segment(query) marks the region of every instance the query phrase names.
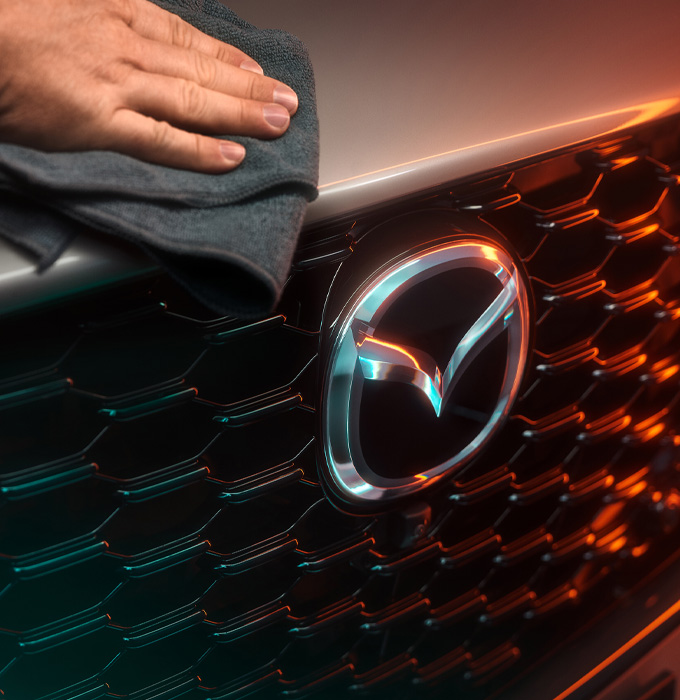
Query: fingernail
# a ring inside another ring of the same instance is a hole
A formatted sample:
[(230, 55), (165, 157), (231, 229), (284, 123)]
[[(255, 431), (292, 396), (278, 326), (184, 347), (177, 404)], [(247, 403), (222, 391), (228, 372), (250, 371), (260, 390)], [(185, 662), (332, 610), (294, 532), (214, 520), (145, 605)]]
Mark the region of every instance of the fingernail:
[(240, 163), (245, 156), (245, 149), (242, 145), (232, 142), (222, 141), (219, 145), (220, 152), (225, 159), (231, 163)]
[(287, 126), (290, 120), (290, 116), (287, 110), (281, 106), (273, 104), (263, 106), (263, 114), (266, 121), (272, 126), (279, 128)]
[(244, 70), (250, 71), (262, 75), (264, 74), (262, 67), (255, 61), (251, 59), (246, 59), (240, 64), (240, 68)]
[(286, 86), (277, 86), (274, 91), (273, 96), (274, 102), (284, 106), (291, 114), (295, 112), (298, 106), (298, 98), (295, 92), (290, 88)]

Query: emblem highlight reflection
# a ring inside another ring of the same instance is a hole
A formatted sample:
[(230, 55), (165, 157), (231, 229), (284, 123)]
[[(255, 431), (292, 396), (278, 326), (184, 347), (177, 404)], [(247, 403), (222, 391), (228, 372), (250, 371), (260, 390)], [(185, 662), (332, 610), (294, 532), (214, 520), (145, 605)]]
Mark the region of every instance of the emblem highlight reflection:
[[(413, 385), (423, 392), (433, 407), (437, 417), (441, 415), (442, 406), (447, 402), (459, 379), (471, 363), (490, 342), (511, 324), (513, 307), (517, 301), (517, 287), (514, 280), (505, 268), (499, 265), (495, 274), (503, 285), (503, 289), (492, 303), (470, 329), (456, 347), (443, 374), (433, 359), (427, 353), (411, 348), (403, 347), (377, 339), (372, 336), (374, 329), (358, 332), (359, 339), (355, 338), (360, 366), (366, 379), (396, 381)], [(492, 258), (486, 245), (482, 250), (488, 259), (497, 260), (494, 250)]]

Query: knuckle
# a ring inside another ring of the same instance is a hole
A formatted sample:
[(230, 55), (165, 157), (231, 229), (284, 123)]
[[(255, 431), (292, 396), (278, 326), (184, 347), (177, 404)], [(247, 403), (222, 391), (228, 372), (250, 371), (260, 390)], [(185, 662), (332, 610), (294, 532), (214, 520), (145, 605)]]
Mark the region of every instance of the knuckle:
[(204, 152), (204, 138), (197, 134), (192, 134), (193, 138), (192, 145), (192, 151), (195, 157), (200, 159)]
[(233, 54), (232, 47), (225, 43), (219, 42), (216, 47), (215, 53), (217, 60), (225, 63), (229, 63), (233, 62)]
[(253, 120), (248, 118), (251, 116), (248, 108), (248, 104), (246, 100), (242, 99), (237, 99), (234, 105), (234, 116), (236, 123), (242, 126)]
[(81, 23), (82, 36), (101, 37), (108, 33), (118, 20), (117, 14), (108, 8), (93, 8), (87, 15), (82, 18)]
[(114, 86), (125, 86), (129, 81), (136, 64), (132, 58), (126, 58), (117, 60), (103, 61), (92, 67), (92, 72), (98, 81), (107, 85)]
[(116, 26), (120, 24), (128, 26), (132, 25), (135, 17), (135, 8), (132, 0), (115, 0), (115, 2), (105, 3), (100, 3), (90, 8), (90, 11), (84, 21), (89, 24), (92, 28), (98, 28), (104, 26), (108, 27), (107, 31), (114, 31)]
[(199, 52), (194, 52), (194, 70), (199, 84), (212, 89), (216, 83), (217, 73), (215, 64), (206, 55)]
[(171, 14), (169, 19), (170, 23), (171, 42), (176, 45), (183, 48), (190, 48), (192, 42), (191, 35), (186, 24), (179, 18)]
[(172, 131), (169, 123), (162, 121), (152, 122), (152, 128), (150, 132), (150, 143), (148, 145), (153, 151), (162, 152), (166, 152), (172, 146)]
[(125, 24), (129, 26), (133, 23), (135, 16), (135, 8), (133, 0), (116, 0), (115, 9), (118, 16)]
[(266, 98), (263, 82), (260, 76), (254, 73), (252, 73), (247, 76), (246, 89), (246, 97), (255, 100)]
[(205, 91), (195, 82), (185, 80), (181, 82), (180, 94), (181, 104), (185, 114), (191, 118), (200, 118), (205, 115), (207, 104), (207, 97)]

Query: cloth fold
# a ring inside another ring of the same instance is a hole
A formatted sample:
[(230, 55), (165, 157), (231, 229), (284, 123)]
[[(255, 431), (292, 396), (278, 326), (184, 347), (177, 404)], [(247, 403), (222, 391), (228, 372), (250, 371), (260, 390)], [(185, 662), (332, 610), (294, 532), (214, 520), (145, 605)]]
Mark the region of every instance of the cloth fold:
[(174, 13), (207, 34), (238, 47), (259, 62), (265, 73), (291, 86), (299, 96), (299, 107), (283, 137), (269, 141), (225, 135), (247, 147), (246, 160), (234, 171), (220, 175), (206, 175), (147, 164), (127, 156), (110, 152), (48, 153), (9, 144), (0, 144), (0, 235), (38, 255), (40, 269), (49, 266), (68, 245), (76, 232), (92, 228), (136, 243), (163, 266), (196, 297), (220, 313), (250, 317), (266, 314), (277, 302), (286, 279), (308, 201), (315, 199), (318, 176), (318, 135), (313, 72), (306, 50), (298, 39), (280, 30), (258, 30), (215, 0), (152, 0), (155, 4)]

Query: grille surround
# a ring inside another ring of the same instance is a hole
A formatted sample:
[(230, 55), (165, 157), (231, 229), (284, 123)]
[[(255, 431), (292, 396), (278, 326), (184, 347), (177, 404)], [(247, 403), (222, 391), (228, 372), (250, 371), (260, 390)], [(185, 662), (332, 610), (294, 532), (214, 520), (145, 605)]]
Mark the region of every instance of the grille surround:
[[(339, 286), (357, 251), (380, 245), (370, 237), (385, 213), (369, 213), (357, 221), (307, 232), (278, 313), (255, 324), (212, 318), (162, 279), (75, 302), (70, 308), (9, 318), (0, 397), (3, 418), (0, 533), (0, 689), (31, 698), (229, 698), (257, 692), (263, 697), (379, 695), (391, 686), (406, 694), (459, 691), (472, 698), (489, 697), (541, 658), (541, 649), (557, 626), (577, 633), (598, 611), (600, 597), (635, 590), (649, 570), (669, 555), (678, 536), (676, 355), (679, 288), (680, 138), (676, 119), (628, 136), (597, 143), (478, 182), (464, 183), (399, 207), (454, 212), (470, 228), (504, 235), (520, 253), (534, 292), (537, 322), (532, 367), (515, 410), (495, 442), (449, 483), (379, 516), (347, 514), (331, 505), (317, 472), (319, 372), (327, 336), (321, 327), (346, 297)], [(624, 213), (613, 204), (622, 189), (628, 196)], [(584, 248), (600, 262), (583, 267)], [(530, 183), (552, 177), (554, 186), (536, 188)], [(364, 264), (347, 277), (362, 279)], [(579, 241), (579, 256), (564, 242)]]

